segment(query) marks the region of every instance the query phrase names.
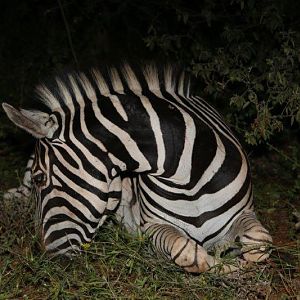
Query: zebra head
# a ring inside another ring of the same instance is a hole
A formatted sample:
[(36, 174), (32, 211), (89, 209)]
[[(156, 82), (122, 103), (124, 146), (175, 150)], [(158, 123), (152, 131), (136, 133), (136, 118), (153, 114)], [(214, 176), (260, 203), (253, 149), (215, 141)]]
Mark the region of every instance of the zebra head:
[[(66, 134), (66, 130), (62, 127), (62, 118), (64, 118), (64, 124), (69, 124), (74, 115), (58, 110), (49, 114), (42, 111), (18, 110), (4, 102), (3, 108), (12, 122), (31, 134), (37, 139), (34, 159), (32, 167), (32, 181), (36, 206), (36, 225), (42, 241), (42, 247), (51, 255), (65, 254), (69, 255), (79, 250), (82, 244), (90, 242), (96, 230), (105, 220), (107, 211), (115, 209), (121, 192), (121, 180), (115, 169), (108, 170), (110, 165), (93, 156), (76, 135), (70, 138), (70, 133)], [(75, 148), (73, 143), (77, 143)], [(89, 157), (86, 152), (90, 153)]]

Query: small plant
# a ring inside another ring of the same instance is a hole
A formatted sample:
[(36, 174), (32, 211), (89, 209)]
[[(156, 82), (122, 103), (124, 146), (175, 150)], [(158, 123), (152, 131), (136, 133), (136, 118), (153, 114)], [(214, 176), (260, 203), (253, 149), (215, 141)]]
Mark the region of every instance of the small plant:
[(194, 9), (175, 2), (171, 5), (165, 3), (165, 10), (173, 13), (173, 20), (165, 20), (160, 12), (160, 17), (154, 18), (145, 41), (149, 48), (162, 51), (171, 58), (179, 59), (189, 65), (192, 73), (197, 76), (200, 89), (205, 99), (215, 99), (216, 106), (227, 107), (227, 116), (237, 131), (243, 134), (247, 143), (254, 145), (267, 141), (276, 134), (286, 128), (300, 123), (300, 73), (299, 46), (300, 36), (298, 31), (292, 29), (293, 25), (292, 17), (288, 20), (283, 11), (289, 5), (283, 7), (278, 2), (237, 0), (229, 2), (209, 1)]

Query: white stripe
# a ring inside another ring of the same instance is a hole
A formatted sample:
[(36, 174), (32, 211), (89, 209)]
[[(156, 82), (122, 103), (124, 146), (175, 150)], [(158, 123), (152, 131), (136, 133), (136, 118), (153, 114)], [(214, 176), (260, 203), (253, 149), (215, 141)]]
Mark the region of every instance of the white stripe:
[[(223, 214), (211, 219), (206, 222), (199, 228), (196, 227), (179, 219), (162, 212), (151, 205), (146, 199), (142, 191), (140, 191), (141, 202), (150, 218), (142, 214), (143, 219), (151, 223), (165, 224), (168, 223), (173, 224), (186, 231), (190, 235), (197, 240), (201, 242), (203, 240), (208, 236), (214, 233), (220, 229), (235, 213), (245, 205), (248, 199), (250, 192), (251, 188), (249, 186), (249, 189), (245, 196), (234, 206), (229, 209)], [(222, 232), (213, 239), (206, 242), (205, 244), (205, 248), (208, 248), (219, 240), (223, 238), (225, 234), (234, 221), (242, 212), (241, 212), (230, 222)], [(158, 217), (154, 215), (155, 213)], [(200, 212), (204, 213), (205, 211)], [(192, 206), (189, 207), (192, 208)]]
[[(101, 199), (100, 197), (84, 188), (76, 184), (76, 182), (75, 182), (70, 179), (62, 172), (59, 169), (56, 165), (53, 165), (53, 171), (56, 176), (62, 180), (67, 186), (75, 191), (88, 201), (99, 213), (103, 213), (104, 210), (106, 206), (106, 202)], [(103, 193), (107, 193), (107, 183), (102, 184), (102, 186), (97, 185), (97, 180), (92, 177), (88, 180), (86, 174), (79, 173), (77, 172), (76, 176), (80, 177), (83, 181), (92, 186), (96, 187), (102, 191)], [(70, 196), (66, 197), (68, 198), (64, 198), (73, 205), (75, 205), (69, 200)], [(52, 197), (56, 196), (56, 194), (55, 193)]]
[[(80, 238), (77, 234), (69, 234), (65, 237), (62, 237), (58, 239), (47, 245), (46, 250), (49, 251), (54, 250), (64, 243), (71, 240), (72, 238), (80, 242), (78, 243), (82, 243), (81, 239)], [(70, 241), (70, 246), (67, 248), (65, 248), (54, 254), (56, 255), (65, 253), (70, 250), (73, 249), (79, 250), (79, 249), (78, 245), (72, 245)]]
[[(135, 75), (129, 65), (124, 65), (123, 72), (128, 84), (129, 88), (135, 93), (137, 97), (139, 97), (143, 106), (147, 112), (150, 119), (151, 128), (153, 133), (155, 137), (157, 149), (157, 172), (152, 174), (160, 175), (165, 171), (163, 166), (165, 161), (165, 148), (159, 118), (156, 112), (153, 108), (151, 103), (148, 98), (142, 95), (142, 89)], [(153, 93), (157, 94), (157, 93), (161, 96), (159, 88), (159, 84), (156, 70), (149, 66), (144, 70), (144, 74), (149, 88)]]
[[(247, 203), (251, 192), (251, 187), (250, 185), (247, 192), (245, 195), (237, 204), (216, 217), (210, 219), (202, 225), (200, 229), (191, 229), (191, 234), (193, 231), (193, 236), (200, 241), (204, 239), (200, 237), (205, 235), (208, 236), (208, 232), (212, 233), (216, 232), (225, 225), (228, 220)], [(220, 233), (212, 239), (207, 241), (204, 245), (207, 248), (211, 247), (214, 244), (219, 240), (226, 234), (233, 223), (239, 216), (242, 212), (238, 213)]]
[[(90, 133), (86, 125), (84, 110), (85, 106), (82, 100), (81, 102), (82, 96), (82, 95), (77, 85), (72, 77), (69, 77), (70, 83), (71, 81), (72, 88), (76, 96), (76, 100), (80, 107), (80, 122), (81, 128), (86, 138), (87, 139), (93, 143), (98, 147), (104, 152), (107, 152), (107, 150), (103, 143), (98, 139), (94, 138)], [(92, 99), (96, 98), (95, 92), (92, 88), (91, 85), (87, 86), (86, 85), (84, 81), (81, 81), (82, 84), (85, 90), (88, 91), (89, 98), (93, 103)]]
[(98, 70), (95, 69), (91, 72), (98, 87), (101, 94), (105, 96), (108, 96), (110, 93), (108, 86), (102, 75)]
[(124, 121), (128, 121), (128, 117), (126, 112), (122, 104), (119, 99), (116, 95), (109, 95), (109, 97), (112, 103), (116, 110), (123, 119)]
[(100, 108), (98, 106), (94, 106), (93, 108), (95, 112), (95, 115), (99, 122), (117, 138), (119, 139), (126, 148), (130, 155), (139, 163), (139, 167), (135, 170), (133, 171), (139, 172), (146, 171), (151, 169), (151, 167), (149, 163), (142, 152), (141, 151), (138, 146), (134, 139), (132, 139), (130, 135), (127, 132), (120, 128), (109, 120), (105, 118), (101, 112)]
[(110, 70), (110, 76), (112, 85), (114, 90), (119, 93), (122, 94), (124, 94), (124, 88), (122, 83), (120, 77), (116, 68), (112, 67)]
[[(66, 193), (55, 189), (53, 189), (50, 194), (47, 195), (44, 200), (42, 204), (42, 213), (44, 209), (46, 204), (46, 203), (51, 202), (51, 199), (55, 197), (60, 197), (64, 199), (68, 202), (74, 207), (78, 209), (86, 218), (92, 222), (96, 223), (99, 222), (99, 218), (94, 217), (90, 210), (78, 200), (79, 199), (74, 198)], [(53, 210), (53, 208), (48, 211), (47, 212), (44, 218), (44, 222), (48, 222), (47, 221), (52, 215), (52, 213), (57, 213), (59, 214), (60, 211), (70, 217), (77, 221), (82, 222), (82, 220), (80, 219), (72, 212), (67, 208), (66, 209), (61, 211), (59, 206), (54, 208), (58, 210), (57, 211)], [(102, 206), (100, 211), (97, 212), (102, 213), (103, 213), (105, 209), (106, 205), (107, 204), (102, 202)], [(88, 224), (86, 224), (90, 232), (93, 228)]]
[(59, 102), (53, 94), (49, 90), (45, 85), (41, 85), (36, 88), (36, 90), (38, 95), (43, 103), (53, 111), (56, 111), (61, 109), (61, 106)]
[(151, 128), (154, 134), (156, 143), (157, 151), (157, 169), (156, 173), (152, 173), (152, 175), (156, 174), (157, 175), (164, 173), (164, 165), (166, 153), (163, 137), (161, 129), (160, 122), (159, 118), (156, 112), (153, 108), (148, 98), (144, 96), (140, 95), (136, 95), (141, 99), (141, 102), (148, 114), (150, 119)]
[[(145, 165), (146, 171), (150, 169), (148, 162), (141, 151), (139, 149), (136, 143), (130, 136), (127, 132), (118, 127), (110, 121), (103, 116), (96, 102), (92, 102), (95, 115), (99, 122), (101, 124), (119, 139), (125, 146), (131, 148), (128, 153), (132, 154), (132, 150), (134, 151), (133, 156), (136, 160), (136, 157), (140, 163), (140, 167), (135, 171), (142, 170)], [(104, 82), (100, 81), (105, 79), (98, 78), (97, 83), (101, 93), (105, 92), (107, 96), (111, 96), (107, 86), (103, 89), (103, 83)], [(86, 89), (88, 89), (90, 94), (91, 94), (91, 98), (97, 97), (96, 96), (95, 92), (91, 86), (90, 86)], [(121, 104), (119, 102), (119, 111), (120, 115), (127, 119), (127, 115), (124, 110), (125, 116), (122, 111)], [(95, 73), (97, 77), (102, 76), (100, 73)], [(86, 131), (85, 134), (89, 132), (85, 126)], [(88, 85), (88, 80), (84, 84)], [(97, 143), (96, 139), (92, 140)], [(84, 124), (85, 122), (83, 119), (82, 123)], [(118, 106), (116, 102), (114, 103)], [(91, 136), (88, 137), (91, 138)], [(100, 141), (97, 142), (100, 143)]]
[[(168, 180), (173, 181), (177, 183), (182, 185), (186, 184), (190, 181), (192, 156), (193, 154), (193, 150), (196, 133), (196, 128), (193, 120), (189, 114), (174, 103), (163, 97), (160, 91), (154, 92), (156, 96), (162, 99), (176, 107), (181, 114), (184, 120), (185, 126), (185, 139), (184, 148), (182, 153), (180, 159), (177, 170), (173, 176), (165, 179)], [(178, 103), (182, 103), (179, 97), (174, 93), (174, 87), (170, 84), (166, 85), (166, 90)], [(170, 74), (166, 74), (165, 76), (170, 76)]]
[(111, 153), (108, 153), (108, 156), (114, 165), (119, 166), (119, 168), (123, 171), (127, 170), (126, 169), (126, 164), (122, 161), (116, 157)]
[(142, 90), (142, 88), (136, 76), (131, 67), (127, 64), (125, 64), (122, 69), (122, 73), (125, 78), (129, 88), (133, 91), (137, 93), (141, 94)]
[(180, 215), (187, 216), (197, 216), (207, 211), (215, 210), (223, 205), (229, 201), (233, 197), (238, 193), (244, 182), (246, 178), (248, 172), (247, 165), (244, 158), (243, 163), (239, 173), (232, 182), (228, 184), (223, 188), (215, 193), (211, 194), (204, 194), (198, 199), (192, 201), (184, 200), (169, 200), (156, 194), (148, 188), (141, 178), (139, 180), (140, 185), (143, 190), (158, 204), (172, 212)]
[(184, 147), (180, 157), (180, 160), (176, 171), (174, 175), (168, 178), (168, 180), (184, 185), (190, 182), (192, 163), (192, 158), (194, 150), (193, 151), (196, 134), (196, 128), (193, 120), (187, 113), (183, 113), (183, 116), (185, 124), (185, 138)]
[(156, 67), (153, 65), (146, 65), (143, 70), (144, 75), (148, 86), (149, 90), (155, 93), (155, 92), (160, 93), (160, 86), (159, 82), (158, 73)]
[[(71, 113), (70, 112), (70, 116), (69, 135), (71, 140), (78, 149), (80, 149), (86, 158), (95, 165), (95, 167), (99, 169), (103, 173), (106, 178), (110, 177), (109, 176), (107, 169), (103, 162), (98, 159), (100, 158), (95, 157), (85, 146), (78, 141), (74, 135), (73, 130), (73, 126), (75, 111), (71, 96), (69, 92), (63, 84), (62, 82), (58, 82), (61, 92), (68, 103), (68, 107)], [(85, 121), (81, 119), (81, 125), (85, 126)], [(99, 147), (101, 147), (100, 143), (98, 143)], [(71, 148), (66, 149), (69, 151), (70, 149)], [(79, 101), (80, 103), (80, 100), (76, 100)], [(94, 101), (93, 104), (95, 103)]]
[[(88, 97), (91, 101), (93, 104), (98, 105), (97, 100), (98, 100), (95, 91), (89, 81), (87, 77), (83, 74), (81, 74), (80, 79), (80, 81)], [(113, 105), (122, 118), (126, 121), (128, 121), (127, 113), (126, 112), (121, 103), (119, 99), (116, 95), (112, 95), (109, 90), (107, 86), (106, 85), (105, 94), (111, 101)], [(83, 98), (79, 90), (74, 81), (73, 79), (71, 82), (74, 90), (75, 90), (78, 95), (77, 97), (76, 95), (76, 99), (81, 107), (83, 108), (83, 101), (79, 101)], [(98, 87), (103, 89), (99, 83), (97, 82)], [(115, 81), (115, 84), (117, 84), (117, 88), (120, 88), (119, 83), (118, 85)], [(117, 80), (116, 78), (113, 80)], [(117, 76), (116, 73), (115, 76)]]
[[(57, 149), (56, 147), (52, 147), (54, 153), (57, 158), (61, 163), (64, 167), (65, 167), (72, 173), (76, 176), (80, 176), (81, 179), (87, 183), (91, 184), (100, 189), (104, 189), (105, 191), (105, 187), (107, 183), (107, 181), (102, 181), (94, 177), (87, 172), (85, 170), (82, 164), (81, 160), (71, 148), (67, 147), (60, 147), (65, 149), (68, 153), (74, 160), (79, 166), (79, 168), (77, 169), (67, 162), (61, 153), (59, 148)], [(92, 165), (104, 167), (102, 162), (97, 158), (91, 157), (92, 158), (87, 159)]]
[[(79, 225), (68, 220), (66, 221), (65, 221), (51, 225), (48, 229), (44, 236), (44, 240), (46, 241), (46, 240), (50, 235), (53, 232), (60, 230), (69, 229), (73, 228), (80, 232), (83, 236), (86, 241), (92, 240), (91, 239), (87, 237), (85, 231)], [(65, 239), (66, 240), (68, 240), (72, 234), (66, 234)], [(94, 231), (93, 229), (92, 234)], [(58, 240), (60, 240), (59, 238)]]
[[(153, 176), (148, 176), (149, 180), (150, 180), (155, 184), (161, 188), (173, 193), (181, 193), (188, 196), (192, 196), (200, 190), (203, 186), (209, 182), (218, 171), (221, 167), (225, 159), (225, 155), (226, 155), (224, 146), (221, 140), (215, 131), (213, 131), (216, 140), (217, 146), (215, 154), (213, 159), (210, 164), (204, 172), (199, 181), (189, 190), (181, 188), (177, 188), (168, 186), (168, 185), (163, 183)], [(168, 178), (164, 178), (164, 180), (168, 180)], [(195, 168), (198, 166), (192, 166)], [(177, 181), (173, 181), (176, 182), (177, 184)]]

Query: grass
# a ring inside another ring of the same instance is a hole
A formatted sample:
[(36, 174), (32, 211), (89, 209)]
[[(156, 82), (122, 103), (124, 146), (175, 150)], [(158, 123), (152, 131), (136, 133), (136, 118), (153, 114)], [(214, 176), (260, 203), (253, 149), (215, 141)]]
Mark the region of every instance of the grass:
[[(275, 241), (275, 246), (271, 257), (267, 262), (253, 265), (245, 270), (223, 276), (211, 274), (192, 275), (185, 273), (173, 264), (165, 261), (152, 252), (149, 242), (143, 236), (130, 236), (121, 227), (108, 224), (99, 230), (94, 242), (78, 256), (71, 260), (64, 258), (50, 259), (39, 250), (39, 242), (35, 234), (33, 222), (34, 208), (31, 199), (3, 200), (0, 194), (0, 299), (300, 299), (300, 247), (299, 234), (295, 231), (291, 214), (293, 207), (299, 203), (299, 194), (286, 192), (294, 187), (293, 175), (281, 177), (286, 167), (278, 156), (253, 159), (253, 167), (257, 211), (264, 224), (270, 229)], [(22, 155), (15, 152), (8, 151), (2, 155), (0, 162), (1, 182), (0, 190), (4, 191), (7, 187), (16, 186), (15, 180), (22, 171), (19, 166), (24, 164)]]

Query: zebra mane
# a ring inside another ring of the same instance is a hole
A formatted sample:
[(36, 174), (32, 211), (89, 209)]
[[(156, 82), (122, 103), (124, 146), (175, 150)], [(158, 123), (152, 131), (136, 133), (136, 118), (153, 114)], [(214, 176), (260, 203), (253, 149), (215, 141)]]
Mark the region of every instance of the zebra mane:
[(177, 94), (184, 97), (189, 97), (190, 91), (190, 77), (186, 76), (185, 72), (176, 66), (169, 64), (160, 69), (154, 64), (147, 64), (141, 67), (134, 67), (126, 62), (120, 67), (108, 67), (101, 69), (91, 69), (89, 72), (67, 73), (63, 75), (54, 77), (49, 83), (37, 86), (36, 91), (40, 101), (46, 105), (52, 112), (65, 105), (68, 106), (72, 101), (72, 96), (75, 96), (77, 101), (83, 101), (83, 92), (92, 101), (97, 101), (96, 90), (103, 96), (108, 96), (116, 94), (125, 94), (128, 89), (138, 95), (142, 95), (143, 91), (149, 91), (157, 95), (161, 95), (161, 91), (163, 90), (171, 94)]

